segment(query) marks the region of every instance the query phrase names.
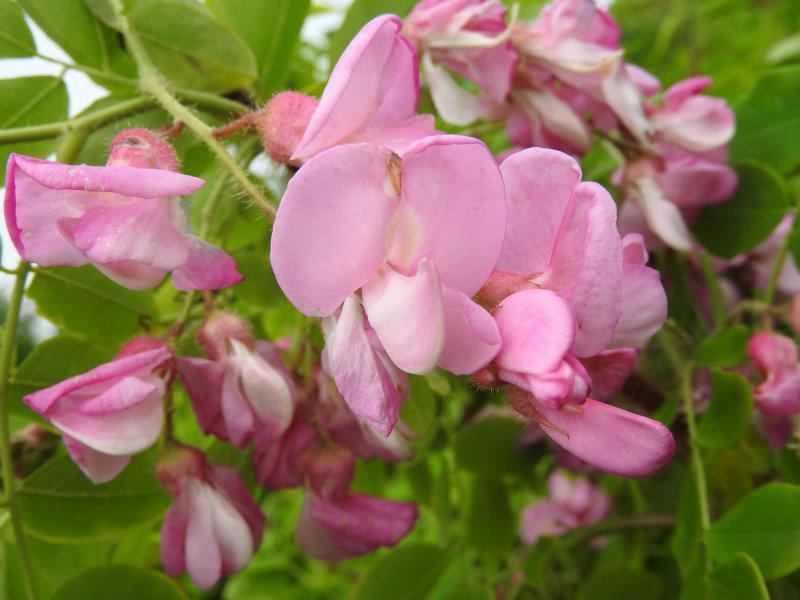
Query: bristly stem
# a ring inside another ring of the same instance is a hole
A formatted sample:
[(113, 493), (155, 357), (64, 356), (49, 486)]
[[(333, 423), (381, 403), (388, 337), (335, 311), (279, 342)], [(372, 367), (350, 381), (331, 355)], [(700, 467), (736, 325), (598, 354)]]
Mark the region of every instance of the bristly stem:
[(222, 166), (226, 169), (252, 202), (270, 219), (274, 219), (276, 212), (275, 206), (268, 200), (260, 189), (255, 185), (222, 143), (214, 137), (212, 128), (204, 122), (189, 108), (183, 105), (172, 92), (150, 58), (145, 47), (128, 22), (121, 0), (110, 0), (118, 18), (118, 23), (130, 53), (139, 68), (140, 77), (139, 81), (141, 90), (152, 97), (177, 121), (183, 122), (189, 130), (209, 148)]
[(2, 464), (2, 475), (5, 494), (22, 571), (23, 579), (28, 599), (35, 600), (36, 596), (32, 566), (17, 501), (15, 478), (10, 445), (10, 430), (9, 415), (11, 367), (16, 347), (16, 334), (19, 321), (22, 298), (30, 266), (27, 262), (21, 261), (18, 267), (7, 313), (2, 345), (0, 349), (0, 460)]

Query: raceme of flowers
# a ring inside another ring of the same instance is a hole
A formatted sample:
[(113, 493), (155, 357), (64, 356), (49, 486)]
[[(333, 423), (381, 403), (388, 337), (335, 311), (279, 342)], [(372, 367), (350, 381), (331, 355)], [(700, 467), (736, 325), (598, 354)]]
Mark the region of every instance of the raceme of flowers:
[[(300, 312), (319, 321), (325, 345), (303, 377), (286, 361), (291, 340), (254, 340), (246, 319), (210, 309), (197, 337), (205, 357), (176, 356), (172, 338), (139, 337), (127, 342), (113, 361), (24, 398), (25, 402), (57, 428), (73, 461), (97, 484), (116, 478), (132, 457), (156, 443), (164, 425), (163, 401), (176, 376), (184, 385), (202, 431), (241, 448), (252, 447), (258, 484), (270, 489), (303, 488), (306, 497), (296, 527), (297, 544), (310, 556), (335, 562), (398, 543), (415, 525), (415, 505), (351, 492), (356, 458), (410, 459), (412, 434), (398, 416), (409, 391), (408, 374), (427, 374), (437, 368), (471, 377), (476, 386), (504, 389), (513, 409), (572, 455), (602, 470), (628, 477), (649, 476), (673, 458), (674, 438), (663, 424), (608, 403), (632, 372), (642, 349), (666, 320), (666, 296), (657, 272), (648, 267), (648, 247), (692, 248), (686, 226), (703, 203), (725, 201), (736, 187), (736, 175), (725, 163), (734, 117), (724, 102), (701, 94), (711, 80), (696, 77), (672, 86), (658, 99), (659, 81), (623, 59), (617, 24), (589, 0), (555, 0), (531, 24), (514, 21), (498, 0), (422, 0), (404, 21), (390, 14), (370, 20), (342, 53), (319, 100), (293, 92), (278, 93), (252, 120), (269, 155), (296, 168), (277, 211), (269, 256), (279, 287)], [(138, 129), (122, 131), (112, 140), (107, 166), (72, 166), (12, 154), (8, 162), (5, 213), (8, 230), (21, 257), (42, 267), (91, 265), (131, 290), (153, 288), (169, 273), (178, 290), (218, 290), (242, 279), (231, 256), (186, 232), (187, 222), (179, 201), (202, 186), (204, 181), (179, 173), (175, 152), (157, 133)], [(174, 498), (163, 524), (160, 552), (169, 575), (185, 572), (203, 589), (244, 567), (260, 544), (266, 519), (237, 472), (168, 437), (157, 465), (157, 477)], [(556, 472), (550, 479), (550, 497), (525, 510), (521, 534), (526, 542), (598, 520), (609, 511), (608, 499), (585, 480), (575, 482)], [(798, 412), (785, 391), (800, 382), (796, 347), (773, 334), (752, 340), (749, 352), (765, 379), (755, 392), (759, 408), (769, 415)], [(625, 148), (625, 165), (617, 175), (625, 201), (621, 211), (603, 186), (583, 180), (576, 158), (589, 150), (596, 135), (611, 136)], [(462, 127), (478, 119), (503, 122), (517, 150), (497, 159), (480, 139), (437, 132), (433, 116), (416, 114), (421, 79), (441, 118)]]

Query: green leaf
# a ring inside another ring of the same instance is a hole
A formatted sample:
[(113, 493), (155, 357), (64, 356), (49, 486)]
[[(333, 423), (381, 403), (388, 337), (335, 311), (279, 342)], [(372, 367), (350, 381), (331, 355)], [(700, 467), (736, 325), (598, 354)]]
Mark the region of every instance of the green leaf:
[(468, 544), (481, 554), (500, 558), (507, 555), (513, 544), (515, 533), (515, 521), (511, 509), (508, 491), (504, 482), (496, 477), (479, 477), (473, 479), (466, 511), (465, 522), (466, 537)]
[(94, 485), (68, 456), (59, 456), (29, 476), (19, 492), (20, 509), (25, 528), (33, 535), (49, 541), (68, 543), (83, 543), (115, 538), (149, 524), (162, 516), (171, 500), (153, 475), (155, 452), (151, 451), (133, 458), (129, 466), (117, 477), (109, 483)]
[(116, 34), (97, 19), (82, 0), (17, 0), (25, 11), (47, 35), (74, 59), (76, 63), (103, 70), (110, 71), (126, 62), (126, 71), (130, 70), (130, 61), (121, 47)]
[(330, 42), (329, 53), (331, 68), (335, 64), (343, 51), (353, 38), (368, 21), (380, 15), (391, 13), (404, 18), (416, 4), (416, 0), (354, 0), (350, 6), (341, 27), (332, 34)]
[(156, 318), (156, 308), (152, 297), (146, 293), (129, 290), (115, 283), (92, 266), (88, 265), (80, 268), (62, 267), (38, 269), (26, 294), (36, 302), (39, 313), (63, 329), (79, 337), (94, 340), (106, 346), (114, 346), (126, 340), (139, 331), (143, 318)]
[(443, 571), (450, 557), (447, 552), (432, 544), (407, 544), (391, 551), (373, 565), (360, 582), (354, 596), (354, 600), (418, 600), (426, 597)]
[(746, 554), (742, 553), (714, 569), (708, 576), (708, 585), (710, 596), (715, 600), (769, 600), (769, 595), (765, 583), (756, 563)]
[(205, 7), (191, 0), (139, 0), (134, 6), (130, 16), (132, 25), (142, 40), (150, 56), (162, 74), (178, 86), (224, 93), (245, 87), (254, 81), (257, 75), (256, 61), (249, 47), (229, 29), (214, 19)]
[(122, 20), (118, 15), (114, 7), (112, 0), (83, 0), (92, 13), (104, 23), (110, 27), (117, 30), (121, 30), (123, 24)]
[(267, 253), (253, 250), (243, 250), (232, 253), (240, 272), (245, 278), (233, 288), (238, 299), (259, 308), (271, 308), (284, 298), (270, 267)]
[(698, 440), (703, 446), (719, 450), (731, 447), (747, 432), (751, 425), (753, 402), (752, 392), (749, 382), (737, 373), (712, 369), (711, 374), (712, 391), (710, 404), (698, 424)]
[(489, 476), (519, 471), (527, 467), (527, 462), (517, 449), (520, 436), (524, 427), (523, 423), (512, 418), (497, 416), (490, 416), (468, 425), (456, 433), (454, 447), (457, 463), (460, 468), (479, 474)]
[(437, 424), (436, 417), (436, 403), (431, 389), (426, 379), (422, 376), (410, 375), (409, 380), (410, 391), (408, 399), (404, 402), (401, 408), (401, 417), (404, 423), (421, 438), (427, 438), (435, 429)]
[(800, 95), (800, 64), (789, 67), (777, 69), (764, 74), (756, 83), (752, 90), (735, 107), (737, 131), (731, 145), (731, 156), (733, 160), (754, 159), (771, 165), (780, 173), (788, 173), (800, 160), (800, 113), (798, 113), (796, 100)]
[(757, 563), (765, 579), (770, 580), (789, 574), (800, 566), (800, 487), (785, 483), (771, 483), (753, 491), (709, 528), (708, 547), (713, 558), (719, 562), (725, 562), (736, 557), (740, 553), (746, 553)]
[(15, 58), (32, 56), (36, 51), (35, 43), (18, 4), (9, 0), (0, 0), (0, 58)]
[(257, 61), (258, 77), (256, 88), (261, 98), (266, 98), (271, 94), (282, 89), (285, 84), (289, 73), (290, 59), (293, 56), (300, 32), (310, 6), (310, 0), (207, 0), (206, 3), (219, 20), (236, 32), (252, 51)]
[(594, 571), (585, 581), (577, 595), (577, 600), (618, 600), (622, 599), (653, 600), (659, 599), (660, 581), (655, 575), (623, 566), (612, 566)]
[(681, 488), (679, 502), (677, 523), (669, 542), (670, 549), (685, 580), (689, 575), (702, 550), (701, 541), (702, 529), (699, 508), (694, 481), (688, 471), (684, 477), (684, 482)]
[(757, 162), (745, 162), (738, 165), (739, 185), (734, 195), (729, 201), (704, 207), (693, 227), (693, 232), (697, 239), (715, 255), (724, 258), (730, 258), (749, 251), (768, 236), (774, 229), (789, 209), (784, 187), (779, 175), (771, 168)]
[(32, 410), (22, 403), (21, 399), (25, 395), (53, 385), (68, 378), (88, 371), (111, 358), (110, 353), (102, 350), (91, 343), (64, 335), (60, 335), (44, 341), (35, 346), (19, 366), (11, 379), (10, 394), (10, 409), (16, 414), (30, 418), (40, 419)]
[[(0, 80), (0, 129), (37, 125), (66, 120), (68, 112), (68, 100), (67, 91), (63, 81), (59, 78), (47, 76), (34, 76)], [(55, 149), (55, 140), (41, 140), (39, 141), (0, 145), (0, 164), (5, 165), (11, 152), (32, 156), (45, 157)], [(0, 170), (0, 186), (4, 184), (5, 168)]]
[(744, 325), (737, 325), (728, 329), (712, 333), (698, 345), (694, 352), (693, 359), (695, 363), (712, 367), (733, 367), (745, 362), (747, 358), (747, 345), (750, 335), (749, 329)]
[(160, 573), (132, 565), (116, 564), (93, 568), (82, 573), (68, 582), (53, 596), (53, 600), (138, 600), (185, 600), (187, 597), (178, 585), (171, 579)]

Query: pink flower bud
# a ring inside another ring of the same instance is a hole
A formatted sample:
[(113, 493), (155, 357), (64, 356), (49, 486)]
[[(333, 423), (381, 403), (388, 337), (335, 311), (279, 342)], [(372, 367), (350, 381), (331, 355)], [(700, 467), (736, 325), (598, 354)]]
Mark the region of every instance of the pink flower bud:
[(303, 461), (307, 484), (318, 496), (327, 500), (341, 500), (345, 498), (355, 473), (355, 457), (352, 451), (341, 446), (328, 446), (319, 448), (305, 455)]
[(157, 477), (175, 498), (164, 519), (160, 546), (165, 572), (174, 577), (185, 571), (199, 588), (206, 589), (217, 583), (219, 579), (237, 572), (244, 568), (260, 545), (265, 523), (265, 518), (236, 471), (228, 467), (211, 465), (200, 450), (183, 446), (171, 446), (160, 459), (156, 468)]
[(111, 142), (107, 166), (125, 166), (141, 168), (152, 168), (171, 171), (178, 171), (178, 158), (171, 145), (155, 132), (144, 129), (127, 129), (118, 133)]
[(215, 311), (206, 318), (198, 333), (198, 343), (208, 356), (214, 360), (219, 360), (230, 353), (229, 340), (234, 338), (246, 346), (252, 346), (253, 341), (249, 325), (246, 320), (236, 315), (220, 311)]
[(267, 153), (275, 160), (282, 163), (295, 165), (299, 164), (292, 161), (291, 157), (300, 144), (309, 122), (319, 102), (317, 99), (297, 92), (289, 91), (276, 94), (256, 116), (255, 123), (263, 145)]
[(752, 337), (748, 343), (748, 355), (763, 377), (763, 381), (754, 391), (755, 404), (760, 411), (769, 415), (784, 416), (800, 412), (800, 363), (798, 359), (798, 350), (793, 340), (781, 335), (765, 332), (759, 332)]

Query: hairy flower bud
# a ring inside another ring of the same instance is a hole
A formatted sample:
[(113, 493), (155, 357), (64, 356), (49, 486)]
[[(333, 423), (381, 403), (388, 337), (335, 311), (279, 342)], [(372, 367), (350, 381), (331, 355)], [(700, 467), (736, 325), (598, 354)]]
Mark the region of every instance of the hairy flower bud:
[(107, 164), (111, 166), (127, 166), (141, 168), (152, 168), (173, 171), (178, 171), (178, 161), (177, 156), (172, 146), (157, 133), (146, 129), (127, 129), (118, 133), (112, 140), (109, 150), (109, 158)]
[(297, 92), (287, 91), (275, 95), (262, 110), (257, 113), (255, 123), (264, 148), (273, 159), (281, 163), (292, 164), (291, 157), (299, 145), (319, 101), (312, 97)]
[(252, 346), (253, 340), (248, 323), (242, 318), (233, 314), (219, 311), (215, 311), (206, 318), (198, 333), (198, 342), (201, 347), (211, 359), (218, 360), (225, 356), (229, 353), (228, 346), (228, 340), (232, 339), (240, 341), (246, 346)]

